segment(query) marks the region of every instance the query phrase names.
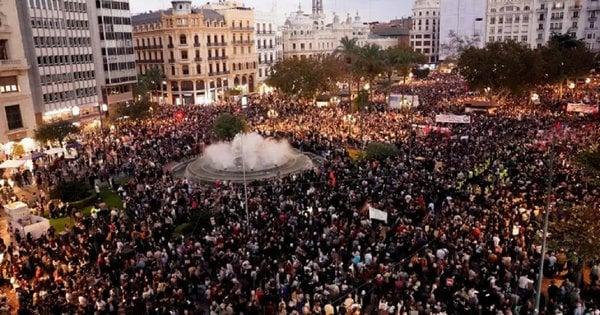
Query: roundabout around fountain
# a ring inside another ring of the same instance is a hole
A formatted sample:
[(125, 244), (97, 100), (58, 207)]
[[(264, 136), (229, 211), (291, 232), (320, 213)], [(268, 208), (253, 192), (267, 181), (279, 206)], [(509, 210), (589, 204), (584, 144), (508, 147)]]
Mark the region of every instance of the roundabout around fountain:
[(238, 182), (270, 179), (298, 173), (314, 168), (320, 159), (314, 155), (302, 152), (293, 148), (286, 140), (279, 140), (263, 137), (257, 133), (237, 134), (231, 142), (219, 142), (206, 147), (202, 155), (195, 159), (178, 167), (180, 175), (195, 182), (210, 182), (223, 181)]

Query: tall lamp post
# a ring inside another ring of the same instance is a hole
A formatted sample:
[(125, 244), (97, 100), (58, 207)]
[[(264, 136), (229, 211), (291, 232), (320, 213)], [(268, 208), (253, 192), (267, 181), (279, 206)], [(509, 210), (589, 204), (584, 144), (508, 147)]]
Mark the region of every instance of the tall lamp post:
[(102, 130), (103, 124), (103, 119), (106, 114), (107, 114), (108, 110), (108, 105), (106, 103), (102, 103), (100, 107), (100, 127)]
[(75, 123), (79, 123), (80, 111), (80, 110), (79, 106), (74, 106), (71, 108), (71, 112), (73, 117), (75, 121)]
[[(363, 111), (366, 106), (368, 106), (369, 97), (370, 85), (371, 84), (367, 83), (363, 86), (363, 90), (365, 94), (361, 99), (361, 104), (360, 113), (360, 120), (361, 124), (360, 129), (360, 133), (362, 149), (364, 150), (366, 142), (364, 139), (364, 115)], [(367, 104), (364, 103), (366, 102)]]

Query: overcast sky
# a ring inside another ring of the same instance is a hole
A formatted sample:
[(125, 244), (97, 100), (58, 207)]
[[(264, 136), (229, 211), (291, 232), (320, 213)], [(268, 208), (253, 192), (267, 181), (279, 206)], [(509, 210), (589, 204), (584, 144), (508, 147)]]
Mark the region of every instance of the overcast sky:
[[(332, 12), (335, 12), (342, 17), (350, 12), (353, 17), (358, 9), (364, 21), (387, 21), (391, 19), (409, 16), (413, 0), (323, 0), (328, 19), (332, 19)], [(283, 23), (285, 17), (289, 12), (296, 11), (300, 2), (304, 12), (311, 11), (312, 0), (243, 0), (244, 5), (253, 7), (258, 10), (265, 11), (269, 11), (275, 6), (278, 23)], [(130, 0), (131, 10), (133, 14), (151, 10), (166, 9), (171, 6), (171, 0)], [(208, 0), (193, 0), (193, 5), (199, 5), (208, 2)]]

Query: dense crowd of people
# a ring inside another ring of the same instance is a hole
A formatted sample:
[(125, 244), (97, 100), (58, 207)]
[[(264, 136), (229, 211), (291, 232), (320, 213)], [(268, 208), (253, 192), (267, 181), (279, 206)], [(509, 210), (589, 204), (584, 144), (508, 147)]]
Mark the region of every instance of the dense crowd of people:
[[(73, 158), (50, 158), (32, 171), (31, 183), (45, 189), (67, 178), (107, 184), (121, 195), (122, 208), (101, 207), (94, 216), (75, 215), (66, 205), (50, 209), (44, 192), (38, 195), (37, 212), (73, 215), (76, 223), (62, 234), (52, 230), (43, 238), (19, 237), (3, 247), (3, 273), (18, 294), (20, 313), (155, 314), (532, 314), (540, 258), (546, 260), (548, 280), (562, 272), (561, 280), (549, 282), (541, 305), (547, 314), (600, 312), (600, 260), (575, 261), (564, 259), (566, 249), (554, 249), (542, 258), (539, 237), (546, 196), (549, 146), (555, 154), (553, 216), (578, 204), (600, 207), (600, 192), (584, 180), (582, 171), (571, 162), (574, 155), (600, 139), (597, 117), (579, 117), (548, 110), (525, 111), (519, 116), (501, 110), (494, 115), (474, 115), (471, 124), (446, 126), (449, 132), (435, 132), (434, 114), (456, 109), (454, 99), (467, 96), (467, 87), (457, 77), (435, 75), (429, 81), (402, 88), (397, 92), (419, 95), (421, 107), (411, 110), (386, 110), (375, 105), (349, 116), (344, 106), (317, 108), (305, 100), (273, 95), (257, 98), (246, 111), (233, 102), (204, 107), (166, 107), (155, 110), (150, 120), (118, 122), (115, 129), (78, 135), (78, 154)], [(229, 182), (197, 183), (173, 175), (168, 165), (199, 155), (205, 145), (215, 142), (211, 123), (223, 111), (246, 115), (251, 129), (288, 140), (295, 147), (324, 159), (312, 171), (248, 184), (249, 222), (245, 217), (243, 186)], [(401, 151), (396, 157), (378, 161), (353, 158), (348, 150), (375, 141), (395, 143)], [(368, 206), (387, 212), (387, 222), (369, 219)], [(175, 227), (191, 223), (192, 232), (179, 234)], [(590, 283), (583, 283), (583, 270), (590, 270)], [(267, 110), (277, 110), (278, 118), (269, 118)], [(120, 185), (117, 178), (128, 179)]]

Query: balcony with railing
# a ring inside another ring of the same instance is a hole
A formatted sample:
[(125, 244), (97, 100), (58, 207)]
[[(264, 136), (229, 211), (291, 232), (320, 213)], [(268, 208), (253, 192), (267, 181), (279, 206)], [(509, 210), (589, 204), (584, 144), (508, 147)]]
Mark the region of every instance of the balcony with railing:
[(231, 29), (235, 31), (254, 31), (254, 27), (249, 26), (243, 27), (236, 26), (232, 26)]
[(230, 73), (230, 71), (226, 70), (225, 71), (213, 72), (209, 72), (209, 76), (214, 76), (225, 75)]
[(209, 47), (213, 47), (226, 46), (227, 44), (227, 42), (208, 42), (207, 45)]
[(209, 55), (208, 60), (212, 61), (219, 60), (224, 60), (228, 59), (228, 56), (210, 56)]

